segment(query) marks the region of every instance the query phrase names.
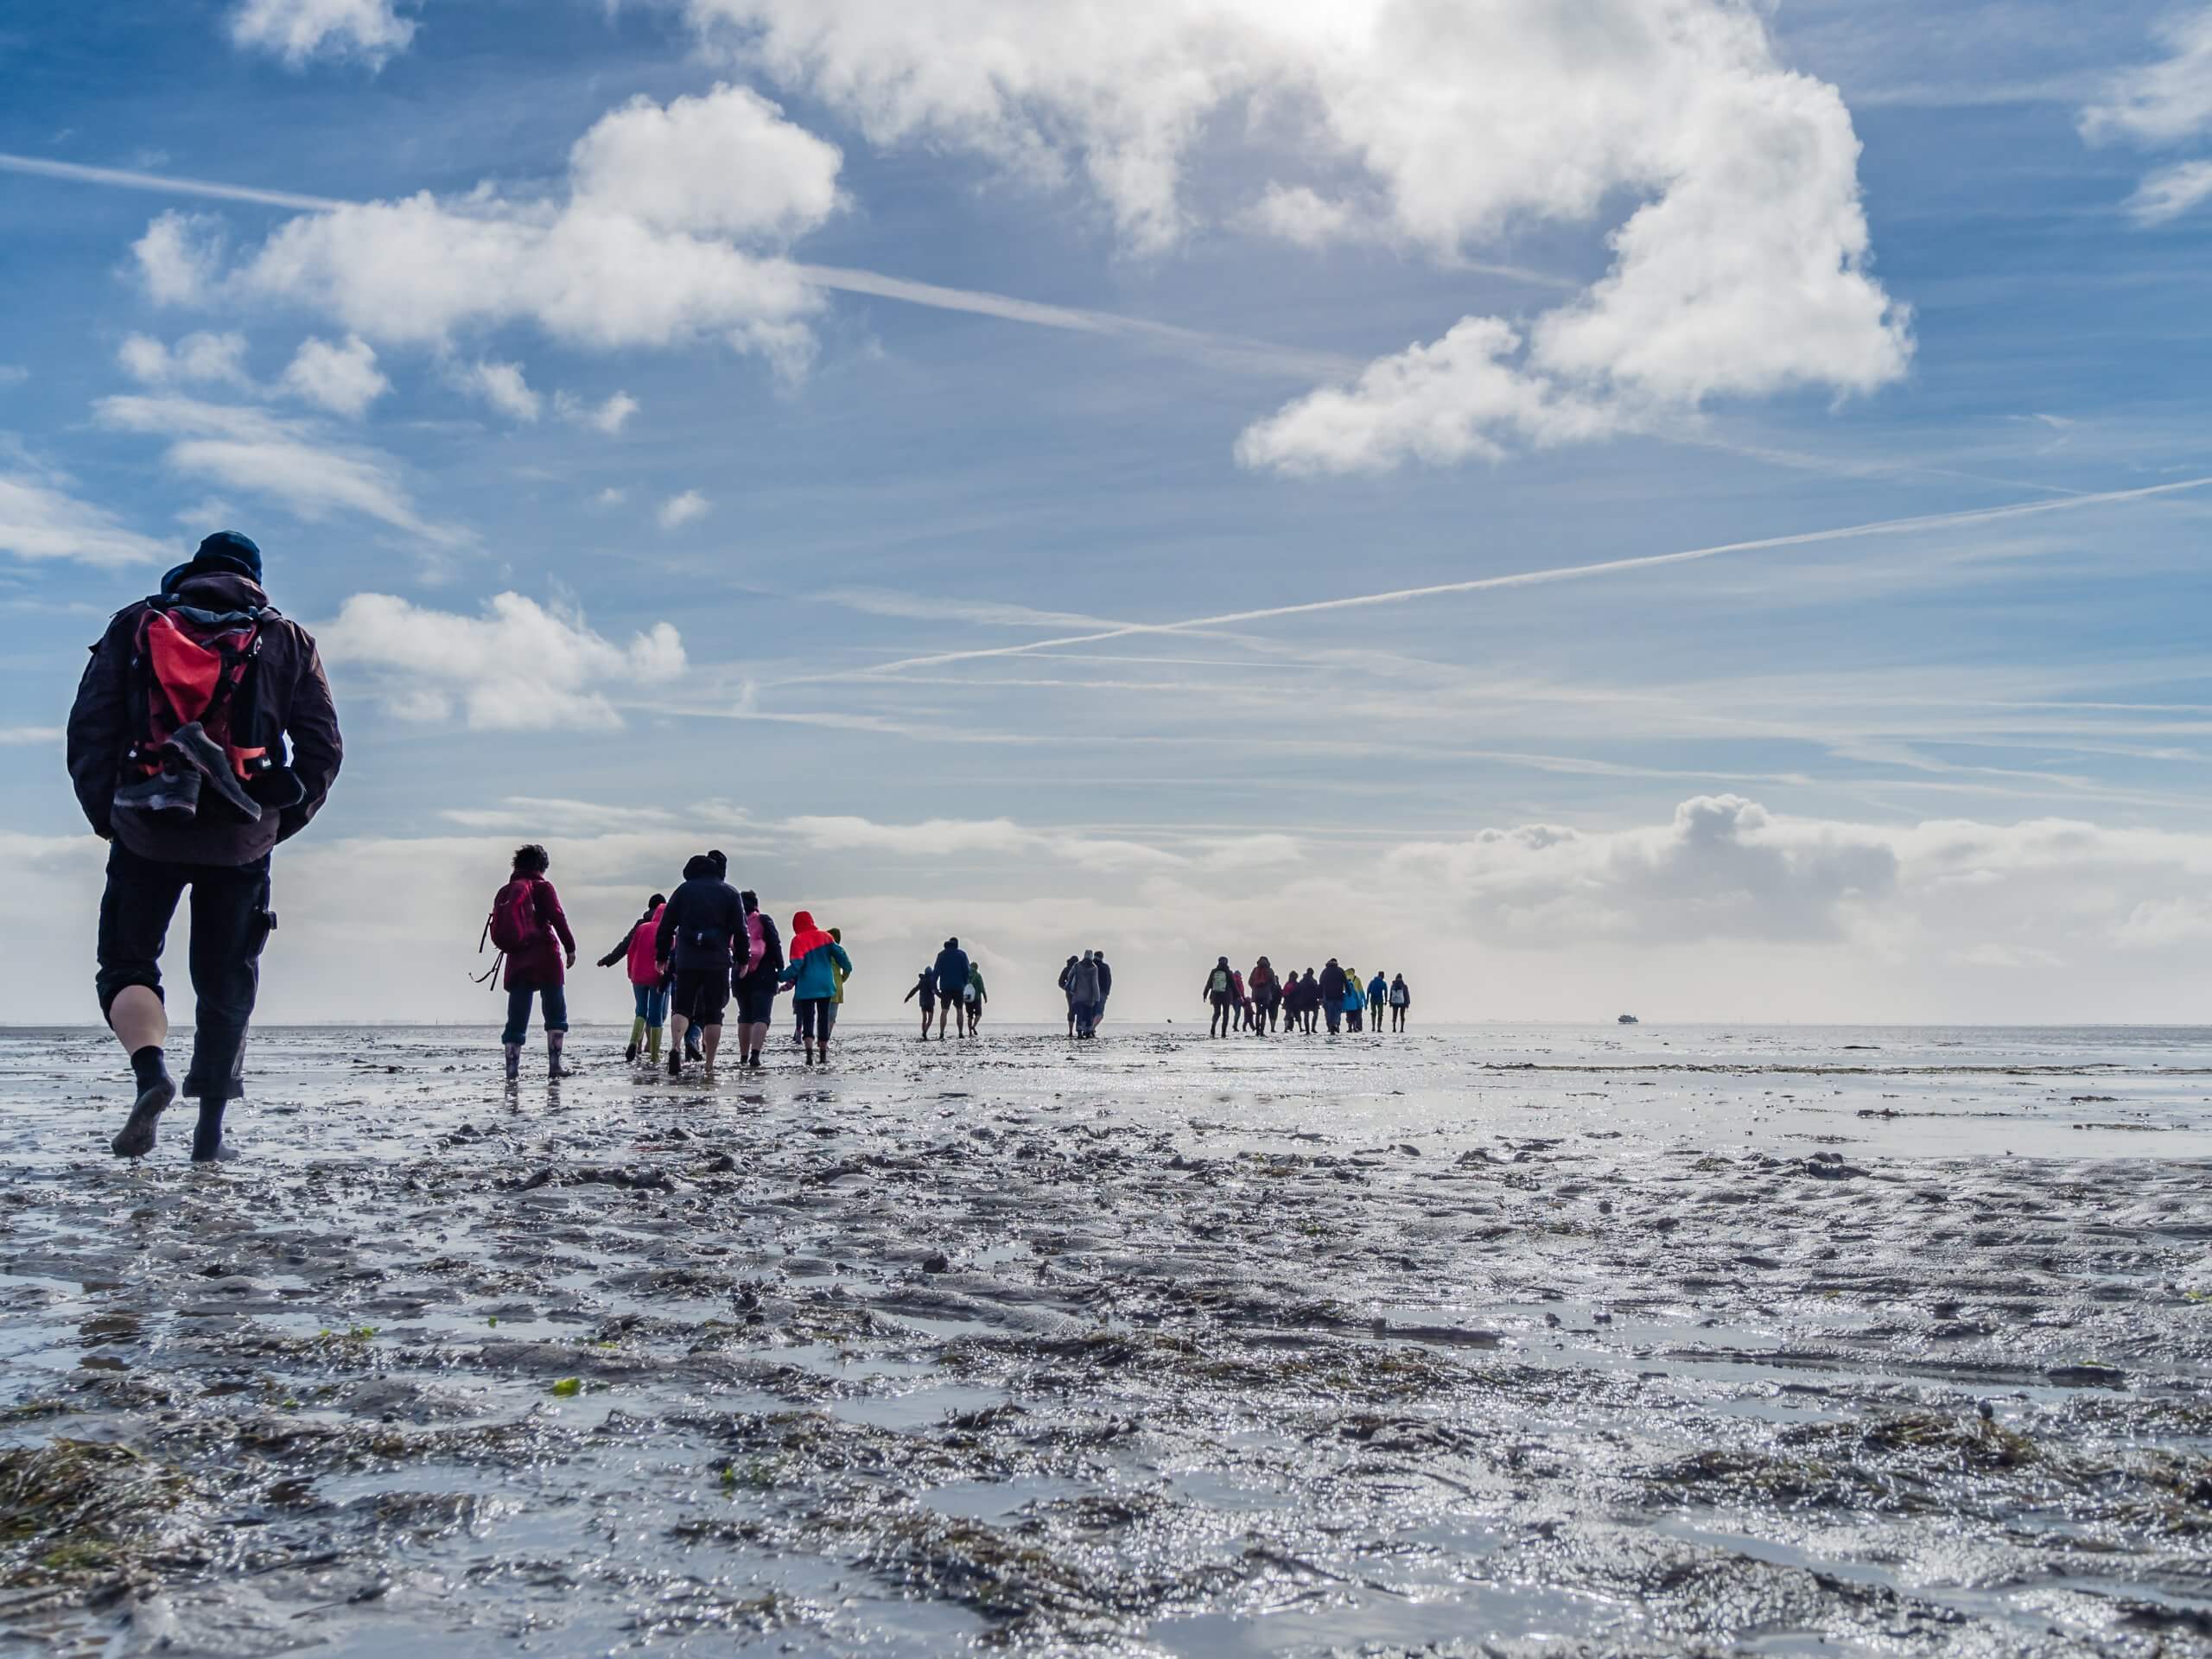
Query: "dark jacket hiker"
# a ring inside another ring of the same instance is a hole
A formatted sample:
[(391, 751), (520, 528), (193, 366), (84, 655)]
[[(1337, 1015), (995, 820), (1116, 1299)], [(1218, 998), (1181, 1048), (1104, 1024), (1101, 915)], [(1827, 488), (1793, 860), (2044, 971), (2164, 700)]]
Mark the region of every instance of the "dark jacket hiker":
[(67, 758), (74, 792), (94, 833), (112, 842), (99, 920), (98, 991), (103, 1014), (132, 1047), (139, 1099), (113, 1147), (119, 1155), (141, 1156), (154, 1147), (156, 1118), (178, 1091), (165, 1067), (166, 1016), (137, 1000), (118, 1026), (116, 999), (137, 988), (163, 997), (159, 959), (170, 921), (187, 887), (191, 889), (190, 975), (197, 998), (194, 1056), (181, 1090), (202, 1103), (194, 1158), (219, 1155), (224, 1103), (240, 1095), (245, 1037), (257, 994), (259, 956), (276, 920), (270, 906), (270, 853), (307, 825), (320, 810), (341, 766), (342, 744), (328, 685), (312, 636), (272, 607), (261, 584), (261, 552), (247, 537), (227, 532), (207, 538), (192, 561), (167, 573), (159, 593), (117, 613), (92, 652), (68, 721)]

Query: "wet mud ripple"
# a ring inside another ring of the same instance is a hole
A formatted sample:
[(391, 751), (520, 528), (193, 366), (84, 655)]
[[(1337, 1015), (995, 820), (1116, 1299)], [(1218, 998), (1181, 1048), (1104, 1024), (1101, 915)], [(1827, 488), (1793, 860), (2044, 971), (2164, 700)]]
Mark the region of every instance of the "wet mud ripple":
[[(306, 1067), (272, 1089), (257, 1159), (210, 1175), (79, 1154), (25, 1160), (0, 1189), (0, 1645), (69, 1652), (592, 1651), (1611, 1654), (1745, 1652), (2170, 1655), (2212, 1652), (2212, 1287), (2202, 1161), (1931, 1159), (1613, 1132), (1528, 1133), (1529, 1114), (1440, 1130), (1270, 1129), (1193, 1077), (1167, 1116), (1125, 1112), (1126, 1082), (1076, 1072), (1044, 1042), (982, 1079), (952, 1084), (885, 1039), (858, 1046), (834, 1081), (672, 1090), (612, 1071), (508, 1100), (470, 1056), (402, 1048), (390, 1082)], [(93, 1133), (90, 1090), (36, 1093), (5, 1131), (25, 1147)]]

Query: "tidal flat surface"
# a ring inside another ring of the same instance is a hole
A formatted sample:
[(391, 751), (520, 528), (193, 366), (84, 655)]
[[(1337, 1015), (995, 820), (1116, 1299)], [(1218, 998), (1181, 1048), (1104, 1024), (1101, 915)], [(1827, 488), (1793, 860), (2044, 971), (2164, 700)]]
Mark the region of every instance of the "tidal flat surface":
[(504, 1086), (491, 1030), (279, 1030), (257, 1035), (235, 1165), (191, 1169), (185, 1107), (142, 1167), (108, 1157), (128, 1072), (99, 1033), (0, 1032), (0, 1650), (124, 1653), (944, 1655), (2212, 1655), (2212, 1032), (1478, 1028), (1266, 1043), (1112, 1026), (1095, 1046), (1031, 1027), (922, 1047), (904, 1027), (852, 1029), (826, 1073), (776, 1046), (767, 1074), (673, 1084), (622, 1066), (618, 1030), (576, 1033), (577, 1078)]

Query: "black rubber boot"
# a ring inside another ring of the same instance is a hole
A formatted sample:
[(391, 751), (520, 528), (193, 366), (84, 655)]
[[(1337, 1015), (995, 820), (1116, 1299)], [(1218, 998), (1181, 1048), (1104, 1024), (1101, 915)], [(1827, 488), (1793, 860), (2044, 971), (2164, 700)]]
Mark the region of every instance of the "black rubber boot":
[(156, 1147), (157, 1119), (175, 1098), (177, 1086), (166, 1068), (164, 1052), (160, 1046), (149, 1046), (137, 1051), (130, 1058), (139, 1090), (125, 1124), (111, 1140), (111, 1152), (121, 1158), (141, 1158)]
[(232, 1160), (237, 1154), (225, 1141), (223, 1133), (225, 1103), (220, 1099), (202, 1099), (200, 1103), (198, 1122), (195, 1126), (191, 1160), (197, 1164)]

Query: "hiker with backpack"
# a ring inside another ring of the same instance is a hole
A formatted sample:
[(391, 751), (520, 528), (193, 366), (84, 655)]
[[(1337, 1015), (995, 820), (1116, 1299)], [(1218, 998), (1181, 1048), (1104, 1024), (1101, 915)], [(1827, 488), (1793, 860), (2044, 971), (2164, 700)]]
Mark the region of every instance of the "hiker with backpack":
[(792, 988), (805, 1048), (804, 1064), (813, 1065), (817, 1056), (826, 1065), (836, 995), (852, 970), (851, 960), (832, 932), (817, 929), (811, 913), (802, 910), (793, 915), (789, 963), (779, 973), (780, 982)]
[[(271, 906), (270, 852), (315, 817), (340, 771), (343, 748), (334, 704), (314, 638), (268, 603), (260, 549), (247, 537), (226, 531), (203, 539), (192, 559), (166, 573), (156, 594), (115, 614), (91, 654), (67, 722), (67, 761), (76, 797), (95, 835), (111, 844), (99, 922), (97, 991), (104, 1016), (130, 1059), (137, 1093), (128, 1120), (110, 1144), (117, 1156), (140, 1158), (155, 1148), (159, 1117), (181, 1091), (200, 1103), (191, 1156), (196, 1163), (227, 1157), (222, 1122), (228, 1101), (242, 1096), (245, 1040), (257, 995), (260, 956), (277, 921)], [(181, 1086), (167, 1069), (168, 1020), (160, 963), (169, 925), (187, 887), (191, 890), (189, 972), (196, 999), (194, 1057)]]
[(775, 999), (781, 988), (785, 957), (780, 935), (772, 919), (760, 906), (756, 893), (747, 889), (739, 895), (744, 916), (747, 957), (733, 973), (733, 995), (738, 1005), (741, 1065), (756, 1071), (761, 1068), (761, 1054), (771, 1032)]
[(721, 877), (711, 858), (702, 854), (686, 861), (683, 880), (662, 910), (654, 936), (655, 962), (663, 973), (672, 975), (671, 1001), (671, 1039), (667, 1065), (670, 1077), (682, 1076), (687, 1030), (696, 1025), (704, 1035), (702, 1057), (711, 1076), (720, 1046), (723, 1022), (733, 985), (734, 942), (746, 936), (745, 920), (739, 894)]
[(973, 1037), (978, 1033), (983, 1008), (988, 1001), (988, 994), (979, 964), (971, 959), (968, 982), (963, 991), (968, 1035)]
[(543, 846), (524, 845), (514, 853), (510, 880), (495, 896), (484, 938), (504, 955), (508, 1012), (502, 1039), (506, 1080), (518, 1079), (522, 1045), (527, 1035), (534, 996), (540, 1001), (547, 1038), (549, 1080), (569, 1076), (562, 1061), (569, 1024), (565, 1000), (565, 969), (575, 965), (576, 944), (548, 874), (550, 858)]
[(1410, 1006), (1410, 993), (1402, 973), (1394, 976), (1389, 989), (1388, 1001), (1391, 1011), (1392, 1025), (1391, 1028), (1394, 1033), (1402, 1033), (1405, 1028), (1407, 1012)]
[(1224, 955), (1208, 974), (1202, 988), (1202, 1001), (1210, 1003), (1212, 1010), (1209, 1035), (1216, 1038), (1228, 1035), (1230, 1030), (1230, 1015), (1236, 976)]
[(1251, 1030), (1264, 1037), (1274, 1027), (1277, 1009), (1282, 999), (1282, 988), (1268, 957), (1262, 955), (1245, 981), (1251, 997)]
[(648, 1066), (658, 1066), (670, 988), (656, 958), (656, 938), (660, 913), (666, 902), (664, 895), (657, 893), (650, 898), (641, 916), (631, 926), (622, 940), (597, 963), (603, 969), (624, 963), (632, 991), (635, 1012), (631, 1036), (625, 1055), (626, 1062), (635, 1065), (643, 1051)]

